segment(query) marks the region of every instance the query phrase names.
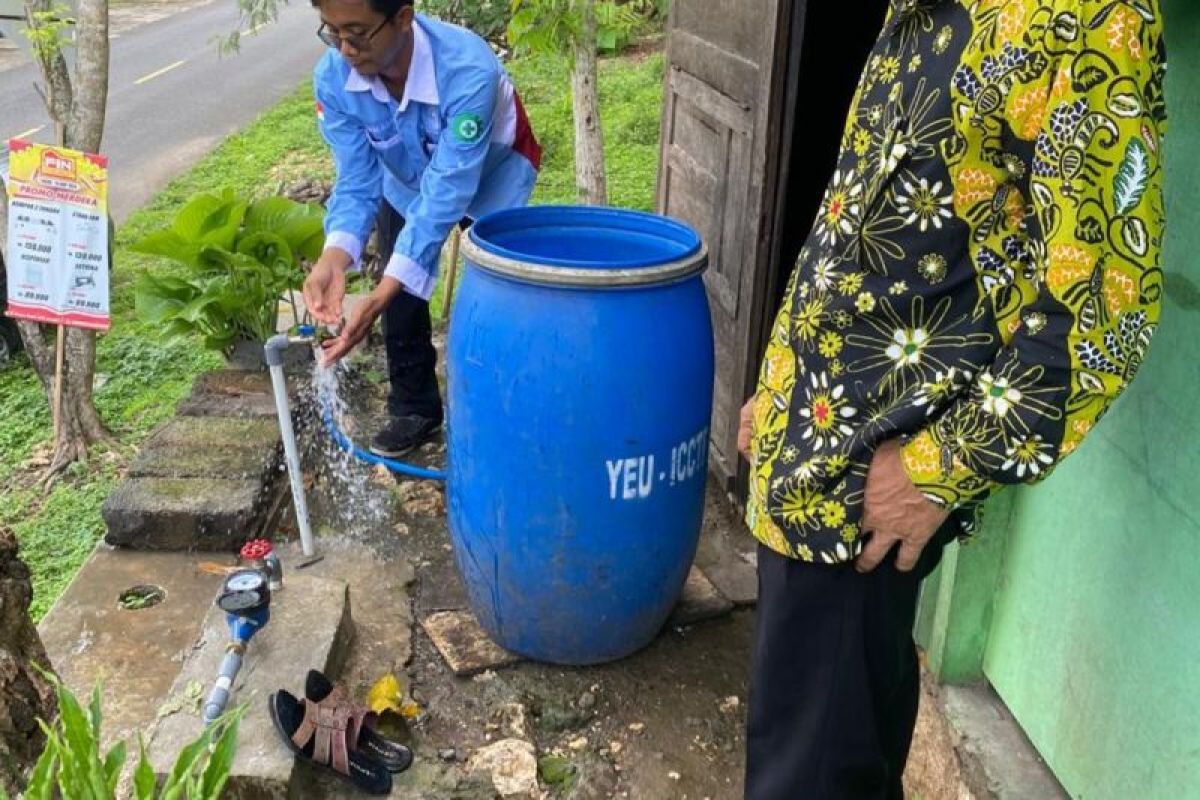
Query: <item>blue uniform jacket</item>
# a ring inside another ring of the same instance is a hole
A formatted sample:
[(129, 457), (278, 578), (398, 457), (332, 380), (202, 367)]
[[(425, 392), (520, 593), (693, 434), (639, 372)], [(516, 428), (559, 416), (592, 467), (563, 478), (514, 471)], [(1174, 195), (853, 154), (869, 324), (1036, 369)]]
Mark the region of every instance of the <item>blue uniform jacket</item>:
[(533, 189), (541, 153), (516, 91), (495, 54), (481, 38), (465, 29), (417, 14), (413, 23), (414, 51), (403, 98), (395, 100), (379, 78), (360, 76), (336, 50), (330, 49), (315, 67), (314, 81), (321, 132), (332, 149), (337, 173), (325, 223), (326, 245), (347, 251), (357, 266), (383, 197), (403, 216), (406, 222), (385, 271), (413, 294), (428, 300), (435, 286), (441, 248), (451, 229), (463, 219), (526, 204)]

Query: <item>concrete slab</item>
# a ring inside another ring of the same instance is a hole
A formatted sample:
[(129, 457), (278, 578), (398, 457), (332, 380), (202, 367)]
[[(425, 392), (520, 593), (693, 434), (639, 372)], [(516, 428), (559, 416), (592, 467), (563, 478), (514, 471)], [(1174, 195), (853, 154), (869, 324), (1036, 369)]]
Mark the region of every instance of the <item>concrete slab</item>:
[[(77, 695), (86, 696), (97, 679), (104, 681), (105, 747), (122, 740), (135, 744), (140, 731), (150, 740), (160, 709), (171, 704), (171, 691), (185, 659), (191, 654), (221, 581), (219, 576), (200, 571), (202, 562), (235, 563), (230, 554), (133, 551), (100, 545), (39, 627), (53, 666)], [(350, 595), (355, 614), (355, 640), (346, 657), (350, 659), (338, 680), (360, 701), (377, 678), (386, 673), (402, 675), (411, 655), (412, 616), (408, 588), (414, 576), (408, 561), (341, 538), (317, 541), (323, 561), (300, 572), (294, 566), (304, 561), (297, 542), (277, 542), (276, 547), (285, 566), (285, 596), (293, 587), (293, 579), (321, 578), (351, 583)], [(137, 611), (118, 609), (116, 596), (127, 587), (149, 583), (163, 587), (167, 599), (160, 605)], [(299, 797), (342, 797), (339, 781), (300, 767), (294, 777)], [(302, 790), (320, 785), (320, 792), (305, 794)], [(346, 788), (344, 797), (355, 796)], [(411, 797), (428, 798), (419, 792)]]
[[(102, 544), (89, 558), (38, 628), (53, 667), (71, 689), (84, 698), (98, 679), (103, 685), (104, 736), (107, 746), (119, 740), (135, 741), (139, 730), (149, 734), (155, 716), (199, 632), (201, 623), (220, 586), (220, 577), (201, 572), (196, 566), (202, 561), (228, 557), (199, 553), (186, 554), (115, 550)], [(116, 599), (124, 589), (149, 583), (164, 588), (167, 598), (159, 605), (135, 611), (121, 610)]]
[(176, 415), (188, 417), (227, 417), (257, 419), (277, 419), (277, 414), (273, 397), (246, 396), (242, 397), (226, 397), (211, 395), (201, 395), (187, 397), (176, 406)]
[(940, 686), (925, 672), (922, 681), (921, 704), (912, 748), (905, 776), (906, 789), (911, 794), (924, 800), (1064, 800), (1068, 797), (995, 692), (987, 685), (963, 687)]
[(501, 648), (492, 641), (470, 611), (448, 611), (433, 614), (423, 620), (422, 625), (439, 652), (456, 675), (465, 677), (515, 664), (521, 661), (520, 657)]
[[(277, 735), (266, 709), (268, 695), (281, 688), (302, 694), (306, 672), (312, 668), (337, 675), (353, 634), (347, 582), (295, 574), (285, 579), (285, 589), (272, 599), (272, 621), (251, 641), (230, 702), (249, 706), (239, 733), (238, 749), (224, 796), (233, 800), (273, 800), (306, 795), (289, 787), (296, 760)], [(171, 688), (169, 697), (184, 696), (190, 683), (200, 682), (208, 692), (224, 654), (228, 633), (224, 613), (210, 605), (195, 649), (188, 657)], [(150, 760), (161, 775), (169, 769), (179, 751), (202, 731), (202, 720), (184, 710), (161, 719), (149, 747)]]
[(719, 592), (710, 580), (700, 569), (693, 567), (690, 572), (681, 597), (668, 623), (670, 626), (681, 627), (722, 616), (733, 610), (735, 604)]
[(233, 550), (249, 539), (256, 538), (262, 527), (266, 503), (262, 481), (252, 479), (228, 480), (201, 478), (133, 478), (124, 482), (104, 502), (101, 513), (109, 530), (104, 540), (110, 545), (155, 550)]

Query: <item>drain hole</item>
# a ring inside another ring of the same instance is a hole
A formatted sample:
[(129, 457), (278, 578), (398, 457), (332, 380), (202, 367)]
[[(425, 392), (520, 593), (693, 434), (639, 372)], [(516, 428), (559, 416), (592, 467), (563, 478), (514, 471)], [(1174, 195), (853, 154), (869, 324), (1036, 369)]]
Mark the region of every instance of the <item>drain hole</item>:
[(166, 592), (163, 588), (153, 585), (138, 585), (125, 590), (118, 596), (118, 605), (125, 610), (140, 610), (156, 606), (165, 600)]

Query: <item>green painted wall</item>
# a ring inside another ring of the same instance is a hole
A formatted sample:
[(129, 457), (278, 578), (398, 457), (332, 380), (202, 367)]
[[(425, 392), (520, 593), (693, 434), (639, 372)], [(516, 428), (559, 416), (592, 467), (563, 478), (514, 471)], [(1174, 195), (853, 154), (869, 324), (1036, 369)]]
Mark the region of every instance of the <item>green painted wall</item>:
[[(1200, 0), (1163, 0), (1168, 36), (1170, 125), (1168, 179), (1167, 296), (1163, 322), (1140, 378), (1079, 451), (1045, 485), (1014, 493), (1007, 546), (995, 562), (1000, 586), (987, 610), (991, 628), (981, 658), (984, 672), (1071, 795), (1089, 800), (1189, 800), (1200, 797), (1200, 198)], [(948, 648), (959, 661), (979, 652), (969, 636), (959, 636), (961, 646)]]

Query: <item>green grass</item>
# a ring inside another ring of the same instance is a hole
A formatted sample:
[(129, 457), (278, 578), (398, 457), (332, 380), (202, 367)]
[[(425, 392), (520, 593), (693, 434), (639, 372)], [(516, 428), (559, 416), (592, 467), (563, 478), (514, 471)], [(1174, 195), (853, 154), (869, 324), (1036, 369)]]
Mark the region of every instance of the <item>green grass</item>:
[[(606, 59), (601, 62), (600, 88), (610, 205), (650, 211), (654, 209), (658, 163), (658, 146), (664, 63), (663, 57), (657, 53), (641, 59)], [(565, 62), (548, 59), (524, 59), (509, 65), (512, 77), (527, 108), (533, 128), (543, 147), (545, 159), (534, 197), (535, 203), (571, 203), (576, 201), (574, 174), (574, 140), (569, 67)]]
[[(170, 416), (199, 373), (220, 366), (221, 359), (191, 343), (167, 345), (156, 339), (154, 327), (138, 321), (133, 312), (133, 285), (140, 273), (156, 266), (155, 260), (129, 252), (130, 244), (150, 232), (166, 226), (179, 206), (195, 193), (228, 187), (243, 195), (262, 197), (298, 179), (330, 179), (333, 169), (315, 127), (310, 86), (303, 86), (167, 187), (121, 226), (116, 235), (112, 288), (112, 331), (99, 340), (96, 372), (107, 377), (95, 398), (101, 416), (122, 444), (112, 453), (98, 448), (88, 465), (78, 465), (46, 496), (29, 485), (37, 470), (26, 463), (51, 437), (51, 422), (42, 388), (26, 362), (19, 361), (0, 372), (0, 527), (13, 530), (34, 580), (33, 618), (42, 619), (104, 532), (99, 506), (119, 481), (130, 454), (152, 428)], [(601, 63), (600, 89), (606, 139), (611, 204), (646, 210), (654, 208), (663, 71), (663, 57), (610, 58)], [(569, 203), (575, 200), (569, 69), (562, 61), (525, 59), (509, 65), (546, 155), (534, 203)], [(432, 303), (436, 317), (441, 307), (441, 286)]]

